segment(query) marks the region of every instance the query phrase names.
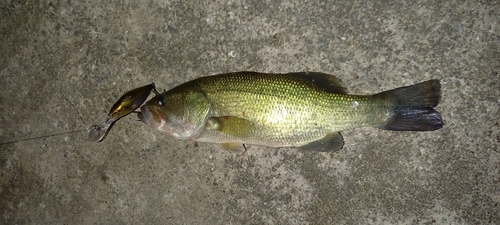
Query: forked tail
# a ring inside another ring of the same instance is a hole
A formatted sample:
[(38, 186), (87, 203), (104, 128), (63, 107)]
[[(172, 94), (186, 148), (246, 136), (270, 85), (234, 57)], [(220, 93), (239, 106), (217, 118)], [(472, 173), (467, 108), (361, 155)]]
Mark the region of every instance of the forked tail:
[(378, 127), (381, 129), (399, 131), (430, 131), (437, 130), (443, 127), (443, 122), (440, 113), (434, 109), (439, 103), (441, 95), (441, 86), (439, 80), (429, 80), (415, 85), (404, 87), (382, 92), (373, 96), (377, 98), (383, 99), (388, 103), (389, 109), (389, 117)]

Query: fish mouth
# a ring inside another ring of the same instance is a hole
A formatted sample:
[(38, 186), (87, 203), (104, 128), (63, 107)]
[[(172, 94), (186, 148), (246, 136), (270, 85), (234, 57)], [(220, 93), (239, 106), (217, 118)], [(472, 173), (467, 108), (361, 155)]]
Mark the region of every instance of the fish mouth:
[(154, 108), (155, 107), (151, 108), (146, 105), (142, 105), (144, 106), (140, 107), (140, 111), (137, 115), (139, 119), (140, 120), (150, 127), (154, 129), (159, 129), (162, 123), (163, 119), (163, 117), (160, 112), (159, 112)]
[(144, 122), (145, 124), (149, 125), (148, 121), (150, 121), (150, 118), (151, 114), (145, 105), (141, 107), (140, 108), (140, 112), (137, 113), (137, 115), (140, 121)]

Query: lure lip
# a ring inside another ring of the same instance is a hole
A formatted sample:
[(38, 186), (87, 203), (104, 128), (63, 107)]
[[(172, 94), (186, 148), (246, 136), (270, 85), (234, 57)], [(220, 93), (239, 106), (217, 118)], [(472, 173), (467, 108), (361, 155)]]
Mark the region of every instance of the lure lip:
[[(96, 142), (100, 142), (103, 141), (116, 121), (114, 118), (108, 117), (106, 119), (102, 120), (101, 117), (92, 124), (87, 128), (87, 134), (88, 140)], [(104, 122), (100, 122), (100, 121), (102, 121)]]

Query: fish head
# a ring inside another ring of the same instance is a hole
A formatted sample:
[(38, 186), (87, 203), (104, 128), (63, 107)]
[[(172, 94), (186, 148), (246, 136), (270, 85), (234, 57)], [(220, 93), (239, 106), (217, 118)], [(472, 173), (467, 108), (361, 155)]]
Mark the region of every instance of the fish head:
[(138, 115), (139, 119), (152, 128), (160, 132), (174, 137), (180, 139), (186, 139), (195, 140), (201, 133), (206, 123), (210, 109), (208, 101), (204, 95), (200, 95), (195, 92), (183, 92), (171, 93), (167, 92), (156, 96), (150, 100), (140, 108), (141, 112)]

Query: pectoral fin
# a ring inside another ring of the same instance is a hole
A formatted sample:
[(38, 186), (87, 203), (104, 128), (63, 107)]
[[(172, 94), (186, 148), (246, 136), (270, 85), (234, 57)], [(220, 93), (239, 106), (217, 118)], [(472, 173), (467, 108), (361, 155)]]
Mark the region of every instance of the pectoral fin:
[(321, 139), (314, 141), (302, 146), (299, 147), (303, 149), (315, 151), (326, 152), (336, 151), (341, 149), (344, 143), (343, 138), (340, 133), (330, 133)]
[(210, 117), (207, 122), (207, 129), (216, 130), (226, 135), (235, 137), (240, 138), (244, 137), (250, 134), (254, 127), (252, 122), (248, 120), (242, 118), (231, 116), (222, 116), (220, 117)]

